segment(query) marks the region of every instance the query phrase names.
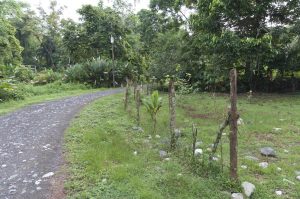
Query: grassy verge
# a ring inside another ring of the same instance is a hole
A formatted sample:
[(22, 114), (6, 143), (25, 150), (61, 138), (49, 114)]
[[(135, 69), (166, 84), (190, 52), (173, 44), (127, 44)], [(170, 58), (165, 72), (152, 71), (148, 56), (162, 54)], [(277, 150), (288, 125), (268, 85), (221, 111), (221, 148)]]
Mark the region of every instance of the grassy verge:
[[(167, 98), (164, 96), (164, 105), (158, 116), (158, 136), (154, 135), (149, 137), (152, 127), (149, 116), (143, 108), (142, 113), (142, 125), (144, 132), (133, 131), (135, 124), (134, 116), (136, 112), (132, 103), (128, 114), (123, 109), (122, 95), (117, 95), (103, 98), (84, 109), (68, 130), (66, 134), (66, 148), (68, 152), (69, 171), (70, 177), (66, 185), (69, 198), (221, 198), (230, 198), (230, 191), (240, 191), (240, 187), (228, 181), (228, 167), (229, 163), (228, 146), (228, 128), (223, 137), (223, 157), (218, 150), (218, 160), (208, 164), (206, 150), (215, 139), (215, 133), (219, 125), (223, 121), (228, 103), (228, 96), (220, 96), (213, 98), (205, 93), (200, 95), (187, 95), (178, 99), (177, 120), (177, 127), (181, 129), (182, 136), (178, 141), (178, 149), (174, 152), (169, 154), (171, 159), (160, 159), (158, 150), (168, 150), (168, 111)], [(300, 124), (298, 119), (300, 115), (300, 96), (263, 96), (257, 97), (250, 103), (242, 96), (239, 101), (239, 112), (245, 123), (239, 127), (239, 166), (244, 165), (246, 169), (239, 168), (240, 181), (249, 181), (256, 185), (256, 190), (252, 198), (275, 198), (275, 190), (282, 190), (284, 194), (280, 198), (300, 198), (300, 183), (296, 180), (295, 171), (300, 170), (300, 138)], [(203, 156), (192, 162), (191, 155), (191, 126), (193, 122), (199, 127), (198, 140), (202, 141)], [(277, 152), (277, 158), (270, 158), (262, 157), (259, 153), (259, 148), (265, 146), (272, 146)], [(264, 169), (258, 166), (259, 162), (267, 161), (270, 165)], [(257, 161), (247, 159), (247, 156), (257, 157)], [(221, 172), (221, 160), (223, 158), (224, 172)], [(274, 131), (273, 128), (282, 128), (278, 131)]]
[(65, 84), (58, 82), (54, 82), (56, 83), (52, 83), (45, 85), (41, 86), (25, 85), (19, 85), (18, 92), (19, 92), (26, 98), (17, 100), (12, 100), (5, 102), (0, 103), (0, 115), (17, 110), (18, 109), (28, 105), (37, 103), (45, 101), (58, 99), (69, 96), (73, 96), (83, 94), (85, 93), (98, 91), (104, 89), (91, 89), (86, 86), (82, 84)]

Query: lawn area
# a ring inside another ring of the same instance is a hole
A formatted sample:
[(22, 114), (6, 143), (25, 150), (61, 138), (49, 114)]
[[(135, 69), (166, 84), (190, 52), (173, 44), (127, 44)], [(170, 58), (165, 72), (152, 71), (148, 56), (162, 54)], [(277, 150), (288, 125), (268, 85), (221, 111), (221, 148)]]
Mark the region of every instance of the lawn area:
[(59, 99), (64, 97), (80, 95), (81, 94), (103, 90), (104, 89), (92, 89), (82, 84), (65, 83), (55, 82), (53, 83), (52, 83), (40, 86), (35, 86), (27, 84), (21, 85), (22, 84), (18, 85), (22, 88), (19, 88), (20, 92), (24, 98), (24, 99), (13, 100), (2, 102), (0, 104), (0, 115), (17, 110), (17, 109), (33, 104), (51, 100)]
[[(128, 113), (123, 109), (123, 95), (116, 95), (102, 98), (86, 107), (72, 123), (65, 136), (65, 146), (69, 177), (65, 185), (69, 198), (155, 198), (213, 198), (230, 198), (230, 192), (241, 192), (240, 183), (231, 183), (228, 176), (229, 156), (229, 150), (228, 127), (222, 138), (223, 156), (218, 149), (216, 161), (208, 162), (209, 148), (215, 139), (217, 129), (224, 119), (229, 102), (227, 95), (218, 95), (214, 98), (208, 93), (179, 96), (177, 100), (177, 128), (181, 129), (181, 134), (176, 151), (169, 151), (168, 140), (169, 136), (168, 125), (168, 97), (163, 94), (163, 105), (161, 110), (158, 114), (158, 130), (157, 135), (151, 135), (152, 127), (151, 119), (143, 106), (142, 111), (142, 131), (136, 130), (135, 113), (135, 105), (132, 99)], [(238, 109), (244, 124), (240, 125), (238, 134), (239, 140), (238, 148), (239, 160), (239, 178), (241, 182), (248, 181), (255, 185), (256, 189), (251, 198), (255, 199), (282, 198), (300, 198), (300, 181), (296, 180), (296, 171), (300, 171), (300, 95), (261, 95), (254, 97), (250, 103), (245, 96), (239, 96)], [(198, 140), (203, 143), (199, 146), (205, 152), (194, 161), (191, 154), (192, 136), (191, 129), (193, 122), (198, 129)], [(260, 155), (260, 148), (268, 146), (276, 150), (277, 158), (268, 158)], [(168, 151), (169, 159), (160, 158), (159, 150)], [(259, 166), (259, 162), (268, 162), (269, 166), (265, 169)], [(280, 189), (284, 195), (278, 196), (274, 193)], [(224, 166), (223, 173), (221, 168), (222, 162)]]

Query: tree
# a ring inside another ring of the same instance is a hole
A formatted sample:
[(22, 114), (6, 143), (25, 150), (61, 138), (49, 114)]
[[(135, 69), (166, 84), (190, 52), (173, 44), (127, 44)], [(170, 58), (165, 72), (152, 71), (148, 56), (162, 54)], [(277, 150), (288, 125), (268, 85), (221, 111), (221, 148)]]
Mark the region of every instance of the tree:
[(157, 114), (162, 106), (162, 99), (163, 98), (159, 97), (158, 91), (154, 91), (150, 97), (151, 98), (145, 98), (143, 99), (143, 103), (145, 106), (147, 110), (150, 115), (153, 122), (153, 134), (156, 133), (157, 129)]
[(37, 52), (41, 44), (40, 40), (41, 40), (42, 36), (38, 18), (35, 13), (35, 12), (30, 9), (29, 5), (25, 4), (22, 4), (21, 15), (20, 13), (20, 18), (16, 18), (13, 20), (13, 24), (16, 29), (16, 36), (19, 41), (20, 41), (20, 45), (25, 49), (22, 52), (23, 64), (28, 65), (37, 65), (38, 63), (37, 56)]
[(20, 45), (20, 44), (18, 40), (15, 36), (16, 30), (11, 23), (10, 19), (15, 18), (19, 16), (20, 9), (19, 4), (12, 0), (1, 0), (0, 3), (0, 55), (1, 53), (0, 60), (0, 65), (17, 65), (21, 64), (22, 60), (21, 53), (23, 49)]
[(59, 63), (61, 62), (63, 52), (61, 32), (61, 24), (60, 24), (62, 12), (63, 12), (63, 7), (58, 7), (58, 5), (56, 0), (51, 0), (49, 10), (50, 8), (50, 12), (48, 15), (42, 7), (39, 7), (40, 14), (42, 23), (43, 35), (42, 39), (40, 40), (41, 44), (39, 51), (39, 55), (42, 60), (41, 59), (43, 65), (47, 67), (57, 68)]

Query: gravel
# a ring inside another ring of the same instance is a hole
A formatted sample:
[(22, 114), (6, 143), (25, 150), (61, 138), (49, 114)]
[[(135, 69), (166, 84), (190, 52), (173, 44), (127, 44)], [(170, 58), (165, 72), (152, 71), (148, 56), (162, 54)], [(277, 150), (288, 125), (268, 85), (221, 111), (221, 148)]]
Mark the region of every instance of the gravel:
[(62, 151), (63, 135), (71, 120), (82, 107), (87, 104), (98, 98), (109, 95), (122, 92), (122, 89), (116, 89), (103, 91), (72, 97), (65, 98), (60, 100), (50, 101), (26, 107), (17, 111), (0, 117), (0, 183), (0, 199), (45, 199), (50, 197), (52, 192), (52, 186), (55, 178), (63, 163)]

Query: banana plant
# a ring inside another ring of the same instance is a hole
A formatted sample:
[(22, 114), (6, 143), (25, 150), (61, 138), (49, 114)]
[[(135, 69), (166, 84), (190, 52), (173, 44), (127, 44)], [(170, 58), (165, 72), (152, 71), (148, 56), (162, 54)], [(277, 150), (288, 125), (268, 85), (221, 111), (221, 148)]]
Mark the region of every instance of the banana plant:
[(163, 98), (159, 97), (158, 91), (154, 91), (150, 97), (148, 98), (144, 98), (142, 101), (151, 117), (151, 118), (153, 122), (153, 134), (157, 133), (156, 132), (157, 120), (157, 114), (162, 106), (162, 99)]

